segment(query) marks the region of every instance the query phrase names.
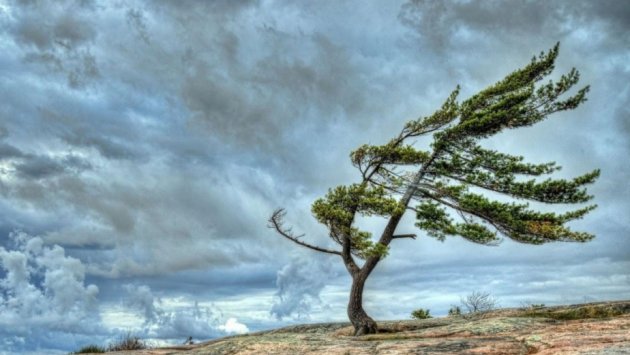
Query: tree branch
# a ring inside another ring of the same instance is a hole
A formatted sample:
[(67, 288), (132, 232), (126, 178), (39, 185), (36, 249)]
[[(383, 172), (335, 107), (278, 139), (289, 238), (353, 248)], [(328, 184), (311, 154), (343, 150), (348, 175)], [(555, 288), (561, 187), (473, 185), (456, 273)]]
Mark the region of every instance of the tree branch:
[(416, 239), (416, 234), (403, 234), (399, 235), (394, 235), (393, 234), (392, 239), (403, 238), (407, 238)]
[(359, 273), (360, 269), (352, 256), (351, 249), (351, 243), (350, 238), (345, 234), (342, 238), (343, 242), (342, 247), (343, 245), (343, 250), (341, 254), (343, 260), (346, 267), (349, 272), (353, 277)]
[(272, 215), (268, 221), (269, 221), (268, 227), (276, 230), (276, 232), (295, 243), (313, 250), (325, 253), (338, 255), (342, 255), (340, 251), (331, 250), (323, 248), (309, 244), (300, 240), (303, 234), (297, 236), (292, 233), (290, 228), (283, 228), (283, 219), (286, 214), (285, 210), (281, 208), (276, 210)]
[[(419, 184), (426, 173), (426, 171), (437, 157), (438, 151), (434, 151), (430, 159), (415, 175), (412, 181), (408, 186), (404, 194), (398, 203), (406, 208), (412, 198), (414, 193), (417, 189), (416, 185)], [(393, 239), (394, 232), (405, 211), (392, 215), (389, 220), (378, 242), (386, 246), (388, 246)], [(368, 258), (361, 269), (361, 273), (369, 275), (381, 259), (381, 256), (378, 255)]]

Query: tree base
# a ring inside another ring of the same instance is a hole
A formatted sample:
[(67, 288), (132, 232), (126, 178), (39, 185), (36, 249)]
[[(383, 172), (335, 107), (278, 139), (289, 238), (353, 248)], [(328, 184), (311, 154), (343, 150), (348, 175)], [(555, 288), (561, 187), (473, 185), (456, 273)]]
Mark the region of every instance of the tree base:
[(375, 334), (378, 332), (378, 328), (377, 323), (373, 320), (371, 318), (367, 317), (367, 318), (355, 323), (353, 321), (353, 325), (355, 329), (354, 336), (358, 336), (371, 334)]

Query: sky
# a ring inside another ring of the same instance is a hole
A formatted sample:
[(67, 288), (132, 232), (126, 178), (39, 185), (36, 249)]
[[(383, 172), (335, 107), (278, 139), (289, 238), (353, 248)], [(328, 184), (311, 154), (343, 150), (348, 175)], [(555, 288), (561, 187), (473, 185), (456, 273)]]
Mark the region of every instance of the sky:
[[(574, 1), (227, 1), (194, 1), (0, 0), (0, 341), (0, 354), (66, 353), (89, 344), (104, 345), (129, 332), (157, 345), (181, 343), (191, 335), (195, 341), (300, 323), (345, 321), (350, 279), (340, 259), (301, 248), (266, 228), (268, 217), (278, 207), (287, 208), (286, 220), (311, 243), (327, 247), (334, 246), (310, 213), (310, 205), (332, 187), (359, 181), (360, 176), (348, 159), (350, 151), (363, 144), (382, 144), (398, 133), (406, 121), (432, 114), (459, 83), (463, 100), (528, 63), (533, 56), (561, 42), (554, 78), (576, 67), (581, 73), (581, 85), (591, 85), (588, 101), (574, 111), (557, 114), (532, 127), (505, 132), (482, 143), (487, 147), (522, 156), (532, 162), (555, 161), (564, 168), (554, 177), (570, 177), (599, 168), (602, 176), (589, 188), (599, 208), (571, 227), (597, 235), (592, 242), (522, 245), (506, 239), (498, 247), (479, 246), (454, 237), (440, 242), (413, 228), (413, 216), (405, 216), (398, 232), (419, 234), (417, 240), (398, 239), (367, 282), (364, 298), (365, 309), (376, 319), (407, 319), (414, 308), (428, 308), (439, 317), (471, 291), (490, 292), (504, 308), (532, 303), (561, 304), (630, 298), (630, 163), (630, 5), (626, 0)], [(385, 223), (379, 218), (359, 220), (360, 226), (377, 232)]]

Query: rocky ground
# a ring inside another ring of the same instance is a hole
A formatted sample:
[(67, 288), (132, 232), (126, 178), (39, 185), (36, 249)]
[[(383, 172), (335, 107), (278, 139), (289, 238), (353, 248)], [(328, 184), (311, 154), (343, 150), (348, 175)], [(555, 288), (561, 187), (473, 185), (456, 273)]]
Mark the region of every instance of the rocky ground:
[(349, 324), (333, 323), (296, 326), (239, 336), (223, 338), (195, 345), (118, 353), (139, 355), (194, 354), (416, 354), (630, 354), (630, 301), (621, 301), (556, 307), (507, 309), (475, 316), (438, 318), (423, 320), (392, 321), (379, 323), (380, 330), (378, 334), (355, 337), (351, 336), (352, 330)]

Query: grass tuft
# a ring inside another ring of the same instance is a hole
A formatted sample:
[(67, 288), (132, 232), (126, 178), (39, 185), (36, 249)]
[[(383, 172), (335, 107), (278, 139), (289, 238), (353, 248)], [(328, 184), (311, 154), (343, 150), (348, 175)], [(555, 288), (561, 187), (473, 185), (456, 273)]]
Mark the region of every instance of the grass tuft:
[(140, 339), (139, 337), (131, 335), (131, 333), (127, 333), (114, 342), (109, 344), (109, 346), (105, 347), (101, 347), (97, 345), (88, 345), (83, 347), (77, 351), (70, 353), (71, 354), (101, 353), (116, 351), (139, 350), (150, 349), (146, 342)]
[(77, 351), (72, 353), (72, 354), (76, 354), (95, 353), (105, 353), (106, 349), (97, 345), (88, 345), (83, 347)]
[(123, 336), (117, 341), (109, 345), (108, 351), (114, 351), (135, 350), (141, 350), (149, 348), (146, 343), (138, 337), (134, 336), (128, 333)]

